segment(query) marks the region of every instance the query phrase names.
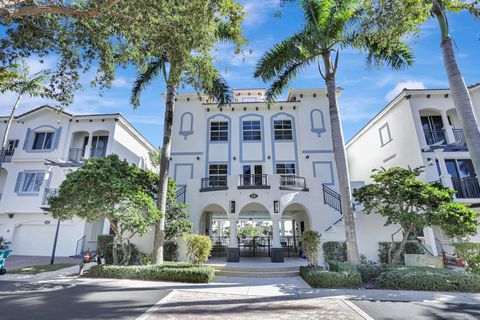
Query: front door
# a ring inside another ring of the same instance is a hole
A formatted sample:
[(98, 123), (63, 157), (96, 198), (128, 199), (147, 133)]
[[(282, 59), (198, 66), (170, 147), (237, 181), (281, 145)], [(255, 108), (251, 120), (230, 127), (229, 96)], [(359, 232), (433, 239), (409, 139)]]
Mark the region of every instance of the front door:
[(263, 167), (262, 165), (244, 165), (243, 168), (243, 185), (246, 186), (260, 186), (262, 185), (262, 181)]

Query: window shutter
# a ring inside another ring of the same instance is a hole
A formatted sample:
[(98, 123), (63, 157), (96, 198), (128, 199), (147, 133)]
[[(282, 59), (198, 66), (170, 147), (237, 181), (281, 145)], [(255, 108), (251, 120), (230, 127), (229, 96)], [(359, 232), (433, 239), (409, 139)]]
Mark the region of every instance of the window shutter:
[(52, 149), (57, 149), (61, 137), (62, 127), (59, 127), (55, 132), (54, 136), (53, 147)]
[(21, 183), (22, 183), (23, 175), (24, 173), (23, 172), (19, 172), (17, 178), (17, 180), (15, 186), (14, 192), (17, 193), (19, 192)]
[(29, 128), (28, 130), (27, 128), (27, 132), (23, 147), (23, 150), (30, 150), (31, 148), (31, 141), (33, 133), (33, 130)]

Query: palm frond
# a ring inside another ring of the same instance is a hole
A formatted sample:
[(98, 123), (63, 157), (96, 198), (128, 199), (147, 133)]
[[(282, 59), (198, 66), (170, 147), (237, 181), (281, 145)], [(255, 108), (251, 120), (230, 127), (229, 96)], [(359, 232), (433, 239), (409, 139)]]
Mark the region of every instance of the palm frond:
[(330, 11), (335, 2), (334, 0), (303, 0), (301, 3), (301, 7), (302, 7), (307, 26), (311, 27), (315, 26), (315, 28), (320, 30), (324, 29), (330, 15)]
[(218, 76), (214, 79), (209, 87), (205, 89), (205, 93), (216, 100), (219, 106), (228, 105), (232, 103), (232, 97), (230, 88), (228, 84), (224, 78), (218, 74)]
[(379, 67), (385, 64), (389, 66), (395, 70), (400, 70), (404, 69), (413, 65), (414, 60), (414, 56), (412, 50), (409, 46), (402, 42), (390, 42), (388, 46), (380, 45), (375, 41), (371, 39), (363, 39), (364, 46), (364, 50), (367, 51), (366, 63), (368, 66), (372, 66)]
[(166, 68), (166, 59), (161, 58), (154, 61), (150, 62), (143, 73), (141, 73), (135, 81), (132, 90), (130, 100), (131, 103), (136, 110), (140, 105), (140, 97), (142, 93), (149, 84), (162, 72), (163, 72), (165, 76)]
[(291, 62), (285, 67), (282, 73), (278, 75), (268, 89), (266, 93), (266, 97), (267, 101), (271, 102), (275, 100), (277, 96), (281, 94), (285, 89), (287, 89), (291, 81), (293, 81), (300, 72), (307, 66), (308, 66), (313, 59), (307, 59), (309, 60)]

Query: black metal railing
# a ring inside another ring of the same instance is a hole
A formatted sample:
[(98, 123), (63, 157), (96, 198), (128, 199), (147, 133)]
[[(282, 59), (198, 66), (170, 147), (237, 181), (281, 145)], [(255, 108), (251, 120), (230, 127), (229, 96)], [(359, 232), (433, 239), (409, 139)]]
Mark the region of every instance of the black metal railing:
[(296, 236), (281, 236), (280, 239), (283, 250), (284, 256), (287, 257), (298, 257), (298, 240)]
[(264, 188), (268, 187), (268, 183), (267, 176), (266, 174), (241, 174), (239, 177), (239, 188)]
[(444, 141), (443, 142), (442, 144), (446, 144), (446, 134), (444, 129), (438, 129), (434, 130), (424, 130), (425, 137), (426, 139), (427, 145), (431, 145), (437, 143)]
[(212, 247), (211, 256), (214, 257), (221, 257), (226, 256), (226, 248), (228, 247), (229, 243), (229, 237), (227, 236), (211, 236), (212, 242)]
[(45, 188), (42, 201), (42, 205), (49, 205), (48, 200), (49, 202), (49, 198), (54, 196), (58, 195), (58, 189), (49, 188)]
[(185, 203), (186, 201), (186, 193), (187, 185), (179, 187), (176, 191), (176, 201), (180, 203)]
[(324, 184), (322, 184), (323, 188), (324, 205), (325, 203), (339, 212), (342, 213), (341, 197), (340, 194), (335, 191)]
[(260, 236), (239, 236), (238, 240), (240, 252), (240, 256), (247, 257), (265, 257), (270, 256), (271, 248), (273, 243), (272, 236), (268, 235), (264, 235)]
[(85, 156), (85, 148), (70, 148), (69, 151), (68, 160), (71, 161), (75, 162), (79, 162), (83, 161), (83, 157)]
[(342, 217), (337, 220), (331, 225), (327, 228), (326, 227), (325, 232), (327, 232), (333, 229), (334, 226), (338, 224), (342, 221), (343, 221), (343, 217)]
[(307, 190), (306, 183), (306, 179), (303, 177), (296, 176), (290, 175), (281, 175), (280, 178), (280, 188), (282, 189), (297, 190)]
[(453, 129), (452, 128), (455, 141), (455, 144), (462, 145), (466, 145), (466, 142), (464, 133), (462, 129)]
[(452, 178), (453, 189), (457, 192), (456, 195), (457, 198), (465, 199), (476, 198), (480, 198), (480, 186), (479, 182), (477, 178)]
[(218, 176), (211, 176), (206, 178), (202, 178), (201, 183), (201, 191), (218, 190), (224, 190), (228, 188), (227, 181), (227, 175), (220, 175)]
[(2, 149), (0, 152), (0, 158), (1, 158), (3, 162), (11, 162), (11, 160), (14, 154), (15, 148), (11, 149)]

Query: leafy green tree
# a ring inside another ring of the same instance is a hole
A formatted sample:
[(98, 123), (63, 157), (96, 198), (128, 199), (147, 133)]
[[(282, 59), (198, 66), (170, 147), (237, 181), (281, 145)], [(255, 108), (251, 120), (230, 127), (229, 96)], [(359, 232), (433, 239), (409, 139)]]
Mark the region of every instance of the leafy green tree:
[(60, 186), (58, 195), (53, 197), (49, 198), (50, 210), (53, 216), (58, 219), (65, 220), (71, 219), (76, 216), (85, 219), (90, 222), (98, 220), (108, 219), (115, 236), (113, 255), (114, 264), (119, 264), (118, 257), (120, 247), (124, 253), (122, 264), (127, 264), (130, 259), (131, 249), (130, 240), (133, 236), (146, 234), (161, 217), (161, 213), (156, 206), (153, 197), (156, 191), (158, 180), (158, 176), (151, 172), (137, 167), (119, 159), (118, 155), (110, 155), (104, 158), (92, 158), (86, 161), (84, 166), (69, 174)]
[(212, 249), (212, 241), (210, 237), (205, 235), (192, 234), (187, 236), (186, 239), (187, 253), (191, 262), (197, 266), (201, 266), (208, 258)]
[(32, 97), (49, 97), (48, 90), (46, 90), (45, 82), (47, 81), (49, 72), (50, 71), (46, 70), (30, 75), (28, 66), (23, 62), (21, 63), (4, 67), (0, 77), (0, 94), (3, 94), (7, 92), (13, 92), (17, 94), (17, 98), (11, 110), (10, 115), (7, 121), (0, 149), (0, 171), (1, 171), (4, 159), (4, 156), (8, 146), (8, 136), (15, 113), (20, 103), (21, 98), (25, 95)]
[(308, 265), (312, 267), (316, 267), (318, 263), (319, 256), (320, 250), (320, 235), (317, 231), (308, 230), (302, 233), (301, 239), (302, 243), (302, 247), (306, 256), (308, 260)]
[[(181, 86), (187, 85), (191, 86), (199, 92), (203, 91), (207, 96), (214, 99), (220, 105), (231, 103), (231, 98), (227, 84), (217, 71), (213, 63), (212, 50), (218, 42), (229, 41), (233, 43), (239, 51), (244, 42), (241, 27), (244, 14), (241, 6), (233, 0), (193, 0), (191, 1), (173, 2), (169, 5), (165, 4), (163, 8), (166, 13), (162, 17), (167, 25), (174, 26), (175, 32), (168, 32), (143, 44), (148, 49), (159, 45), (160, 49), (152, 53), (152, 58), (143, 68), (139, 68), (140, 73), (132, 89), (131, 103), (137, 109), (140, 105), (140, 97), (145, 88), (156, 78), (162, 77), (166, 86), (163, 141), (161, 148), (158, 201), (158, 206), (163, 213), (166, 209), (168, 176), (170, 160), (171, 138), (171, 131), (177, 91)], [(165, 237), (165, 220), (163, 217), (155, 226), (154, 255), (155, 264), (163, 263), (163, 244)]]
[(355, 0), (304, 0), (300, 2), (303, 10), (305, 25), (301, 31), (289, 37), (273, 47), (262, 57), (256, 68), (255, 75), (265, 81), (273, 81), (267, 92), (267, 96), (269, 100), (282, 93), (301, 72), (313, 64), (318, 64), (319, 71), (327, 87), (333, 147), (340, 189), (342, 213), (345, 225), (348, 259), (350, 263), (358, 264), (360, 260), (356, 238), (346, 154), (337, 98), (337, 88), (335, 78), (339, 63), (339, 52), (344, 48), (349, 47), (367, 52), (367, 63), (378, 65), (385, 63), (395, 69), (399, 69), (411, 64), (411, 55), (408, 47), (402, 41), (390, 42), (388, 48), (376, 42), (374, 37), (365, 35), (360, 38), (356, 32), (361, 23), (361, 8)]
[(408, 37), (417, 38), (421, 31), (419, 27), (429, 19), (437, 19), (441, 33), (441, 40), (440, 44), (445, 70), (447, 75), (453, 102), (463, 128), (466, 141), (476, 173), (480, 171), (480, 128), (475, 116), (471, 98), (455, 56), (448, 18), (449, 13), (467, 12), (476, 18), (480, 18), (480, 1), (462, 0), (385, 0), (381, 1), (367, 0), (362, 0), (366, 18), (362, 28), (364, 33), (370, 33), (373, 29), (378, 35), (377, 39), (387, 45), (392, 41)]
[(177, 186), (175, 180), (169, 178), (169, 181), (167, 197), (166, 222), (165, 227), (165, 240), (171, 240), (182, 235), (186, 233), (191, 233), (193, 227), (192, 223), (189, 219), (189, 214), (187, 210), (188, 204), (180, 203), (177, 201), (176, 194)]
[[(461, 204), (453, 202), (452, 196), (455, 192), (437, 184), (432, 184), (419, 180), (418, 176), (423, 172), (419, 168), (411, 170), (397, 167), (386, 170), (379, 171), (372, 175), (373, 182), (356, 190), (354, 196), (356, 200), (364, 205), (365, 214), (378, 213), (387, 219), (385, 225), (399, 225), (400, 229), (403, 233), (403, 237), (399, 247), (392, 258), (389, 251), (389, 263), (399, 264), (401, 260), (401, 255), (404, 250), (406, 242), (413, 231), (432, 226), (440, 226), (449, 237), (462, 237), (477, 233), (477, 220), (478, 214), (474, 211)], [(393, 242), (390, 248), (394, 248)]]

